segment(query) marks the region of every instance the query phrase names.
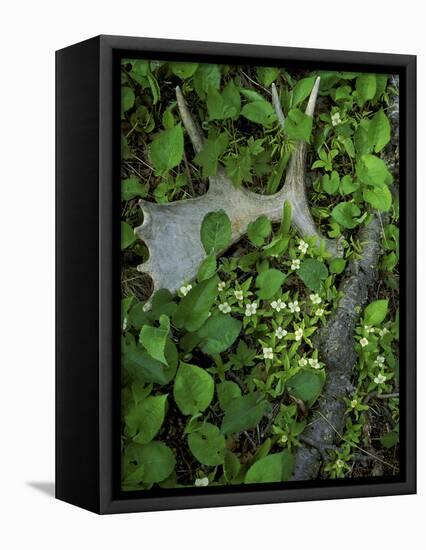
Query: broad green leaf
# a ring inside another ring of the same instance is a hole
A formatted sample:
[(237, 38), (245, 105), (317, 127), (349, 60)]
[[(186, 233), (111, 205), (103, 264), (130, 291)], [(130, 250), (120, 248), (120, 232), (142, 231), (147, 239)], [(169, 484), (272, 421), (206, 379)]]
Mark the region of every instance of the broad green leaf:
[(189, 293), (181, 300), (173, 317), (173, 322), (178, 329), (184, 328), (190, 332), (194, 332), (201, 327), (208, 317), (211, 308), (214, 302), (218, 292), (217, 286), (220, 278), (216, 275), (210, 279), (201, 282), (191, 289)]
[(193, 84), (196, 91), (200, 99), (204, 100), (209, 89), (218, 89), (220, 86), (221, 74), (219, 65), (213, 64), (208, 64), (200, 63), (193, 77)]
[(165, 348), (167, 339), (170, 329), (170, 321), (168, 317), (164, 315), (161, 315), (160, 320), (160, 327), (155, 327), (147, 325), (143, 326), (140, 332), (140, 336), (139, 337), (140, 341), (152, 358), (166, 365), (167, 365), (167, 360), (165, 356)]
[(201, 263), (198, 270), (197, 277), (198, 282), (209, 279), (215, 275), (217, 268), (217, 263), (215, 255), (211, 254), (204, 259)]
[(347, 261), (342, 258), (336, 258), (331, 261), (330, 266), (330, 273), (339, 274), (343, 272), (346, 266), (346, 262)]
[(173, 393), (176, 403), (182, 413), (186, 415), (194, 415), (205, 410), (210, 404), (213, 398), (214, 390), (214, 383), (213, 379), (209, 373), (203, 369), (197, 366), (181, 362), (177, 372), (174, 384)]
[(321, 281), (325, 280), (328, 276), (328, 270), (325, 264), (315, 259), (306, 259), (301, 263), (300, 268), (297, 273), (307, 287), (314, 291), (318, 293), (321, 289)]
[(322, 186), (325, 192), (331, 195), (332, 195), (336, 194), (339, 187), (340, 181), (340, 180), (338, 172), (333, 170), (330, 175), (328, 174), (323, 175), (322, 180)]
[(138, 178), (134, 177), (128, 177), (130, 178), (123, 179), (121, 183), (121, 198), (126, 201), (138, 197), (143, 198), (147, 196), (148, 192), (148, 188), (146, 184), (145, 185), (141, 184)]
[(244, 105), (241, 111), (241, 115), (253, 122), (268, 127), (272, 125), (276, 121), (276, 117), (275, 112), (272, 105), (268, 102), (266, 100), (262, 99), (263, 100), (253, 101)]
[(194, 74), (198, 67), (198, 63), (184, 62), (169, 62), (169, 66), (173, 74), (177, 76), (182, 79), (185, 79), (190, 77)]
[(222, 409), (225, 410), (233, 399), (237, 397), (241, 397), (241, 389), (236, 383), (231, 381), (226, 380), (216, 385), (216, 389), (219, 403)]
[(250, 393), (249, 394), (233, 399), (228, 405), (225, 411), (221, 428), (223, 434), (229, 434), (246, 430), (254, 427), (259, 423), (263, 416), (270, 408), (269, 403), (261, 398), (258, 393)]
[(188, 444), (192, 453), (200, 463), (209, 466), (215, 466), (224, 463), (224, 453), (226, 444), (224, 436), (221, 433), (218, 427), (206, 421), (199, 430), (193, 432), (188, 435)]
[(228, 176), (230, 177), (235, 186), (240, 186), (243, 181), (250, 182), (252, 181), (252, 175), (251, 171), (252, 167), (252, 160), (250, 152), (248, 148), (240, 149), (240, 154), (234, 157), (230, 157), (226, 160), (225, 164)]
[(172, 450), (165, 444), (158, 441), (152, 441), (145, 445), (136, 443), (132, 443), (126, 447), (125, 458), (126, 462), (136, 462), (139, 467), (143, 467), (143, 477), (142, 481), (145, 483), (152, 483), (159, 482), (167, 478), (173, 470), (176, 462)]
[(201, 240), (207, 254), (218, 253), (227, 247), (231, 240), (232, 231), (230, 219), (224, 210), (217, 211), (208, 213), (204, 218), (201, 227)]
[(237, 118), (240, 112), (241, 104), (241, 100), (239, 92), (232, 79), (225, 87), (222, 93), (213, 88), (209, 89), (207, 97), (207, 106), (210, 120), (221, 120), (229, 118)]
[(273, 297), (281, 287), (281, 286), (286, 278), (286, 275), (280, 271), (276, 269), (267, 269), (257, 276), (256, 281), (257, 293), (258, 299), (269, 299)]
[(127, 248), (135, 242), (137, 238), (132, 227), (128, 224), (125, 222), (121, 222), (121, 250), (123, 250)]
[(225, 478), (228, 483), (232, 483), (237, 476), (240, 470), (241, 466), (238, 458), (235, 454), (228, 450), (225, 450), (223, 467), (224, 473)]
[(323, 376), (310, 370), (302, 370), (288, 380), (287, 384), (287, 388), (290, 394), (303, 401), (312, 401), (316, 399), (321, 392), (324, 382)]
[(227, 148), (229, 140), (226, 133), (222, 132), (221, 134), (209, 137), (204, 143), (202, 149), (194, 158), (195, 163), (202, 167), (202, 172), (203, 178), (216, 175), (219, 159)]
[(364, 200), (370, 204), (376, 209), (380, 211), (388, 211), (392, 204), (392, 195), (389, 189), (386, 184), (377, 184), (373, 187), (368, 187), (363, 190), (363, 196)]
[(396, 445), (399, 441), (399, 433), (396, 431), (392, 430), (383, 435), (380, 439), (382, 446), (388, 449)]
[(390, 124), (388, 119), (382, 108), (373, 117), (369, 126), (369, 140), (376, 153), (380, 152), (387, 144), (390, 140)]
[(331, 215), (334, 220), (338, 222), (341, 226), (346, 228), (351, 229), (357, 226), (359, 222), (356, 218), (360, 215), (361, 211), (357, 205), (351, 202), (341, 202), (333, 208)]
[(384, 161), (376, 156), (370, 154), (366, 154), (361, 157), (357, 163), (356, 168), (357, 177), (363, 184), (375, 186), (376, 185), (382, 186), (383, 185), (390, 185), (392, 181), (392, 176), (386, 166)]
[(312, 76), (299, 80), (293, 90), (292, 107), (297, 107), (301, 103), (309, 96), (311, 92), (316, 79), (316, 77)]
[(266, 238), (270, 235), (272, 230), (272, 226), (270, 220), (264, 215), (262, 215), (253, 222), (249, 223), (247, 230), (247, 234), (249, 239), (255, 246), (260, 247), (264, 244)]
[(172, 128), (163, 131), (158, 134), (153, 141), (150, 148), (150, 155), (151, 161), (158, 175), (163, 174), (169, 170), (179, 165), (183, 157), (183, 131), (181, 125), (178, 124)]
[(286, 481), (290, 479), (292, 475), (294, 464), (294, 457), (288, 449), (281, 452), (269, 455), (256, 461), (249, 469), (245, 477), (245, 483), (265, 483)]
[(273, 67), (257, 67), (256, 70), (257, 77), (260, 83), (268, 89), (277, 78), (280, 72), (279, 68)]
[(341, 180), (343, 194), (346, 195), (351, 194), (359, 188), (359, 183), (355, 181), (352, 180), (351, 176), (347, 175), (345, 175)]
[(373, 99), (376, 93), (376, 74), (362, 74), (356, 78), (356, 90), (361, 100), (361, 105), (367, 101)]
[(128, 345), (123, 348), (123, 357), (122, 361), (123, 367), (130, 375), (132, 379), (139, 381), (143, 383), (147, 382), (151, 382), (163, 385), (168, 384), (173, 378), (176, 370), (178, 359), (178, 353), (175, 344), (168, 338), (166, 342), (164, 354), (168, 365), (166, 365), (157, 360), (153, 359), (148, 353), (140, 347), (135, 345)]
[(380, 299), (382, 300), (377, 300), (371, 303), (365, 308), (364, 313), (364, 320), (367, 325), (371, 325), (376, 326), (380, 325), (384, 320), (387, 314), (388, 310), (388, 299)]
[(124, 114), (124, 113), (134, 106), (135, 96), (133, 90), (130, 88), (125, 86), (121, 88), (121, 106), (122, 118)]
[(301, 140), (309, 143), (312, 129), (313, 118), (301, 112), (298, 108), (292, 108), (289, 112), (285, 120), (285, 130), (290, 139), (297, 140)]
[(160, 92), (160, 88), (158, 82), (154, 76), (150, 71), (147, 75), (148, 82), (150, 87), (153, 98), (153, 103), (156, 104), (160, 99), (161, 94)]
[(217, 315), (211, 316), (197, 332), (199, 340), (198, 346), (205, 354), (212, 355), (217, 355), (228, 349), (236, 340), (240, 332), (242, 326), (242, 322), (228, 315), (219, 314)]
[(126, 434), (130, 437), (132, 437), (135, 442), (143, 444), (149, 443), (158, 433), (164, 421), (167, 399), (167, 395), (157, 395), (155, 396), (150, 396), (138, 403), (133, 405), (125, 417)]

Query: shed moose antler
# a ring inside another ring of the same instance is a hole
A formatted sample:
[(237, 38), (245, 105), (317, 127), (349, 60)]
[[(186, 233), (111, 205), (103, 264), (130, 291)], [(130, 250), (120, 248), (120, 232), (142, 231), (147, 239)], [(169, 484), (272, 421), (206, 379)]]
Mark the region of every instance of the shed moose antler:
[[(200, 197), (163, 204), (156, 204), (143, 200), (139, 201), (144, 217), (143, 223), (134, 232), (144, 241), (149, 251), (149, 259), (138, 267), (139, 271), (147, 274), (152, 278), (154, 291), (163, 288), (175, 293), (182, 284), (195, 279), (200, 264), (206, 256), (200, 237), (201, 224), (207, 213), (223, 209), (231, 220), (232, 236), (230, 245), (236, 242), (246, 233), (248, 224), (264, 214), (273, 222), (280, 222), (284, 201), (288, 201), (292, 208), (292, 222), (302, 236), (310, 237), (314, 236), (325, 243), (326, 248), (333, 256), (341, 256), (342, 252), (338, 242), (324, 238), (316, 226), (310, 212), (305, 187), (305, 173), (307, 144), (303, 141), (298, 141), (292, 154), (283, 187), (280, 191), (272, 195), (262, 195), (234, 185), (226, 174), (223, 167), (219, 167), (217, 175), (209, 178), (209, 190)], [(178, 107), (182, 121), (197, 154), (203, 147), (204, 137), (189, 111), (179, 87), (176, 87), (176, 94)], [(311, 92), (305, 112), (312, 118), (314, 112), (320, 81), (318, 76)], [(284, 117), (274, 84), (272, 90), (273, 105), (280, 125), (284, 128)]]

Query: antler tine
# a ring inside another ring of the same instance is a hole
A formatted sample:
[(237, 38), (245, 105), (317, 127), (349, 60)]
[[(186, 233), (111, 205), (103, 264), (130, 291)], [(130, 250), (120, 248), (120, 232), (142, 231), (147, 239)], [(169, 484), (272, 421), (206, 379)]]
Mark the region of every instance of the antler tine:
[(317, 98), (320, 84), (320, 77), (317, 77), (315, 81), (314, 85), (311, 91), (307, 106), (305, 112), (305, 114), (311, 117), (313, 117), (314, 112)]
[(204, 138), (197, 124), (194, 120), (188, 108), (180, 88), (178, 85), (176, 88), (176, 95), (179, 112), (184, 126), (187, 131), (190, 138), (192, 144), (196, 153), (200, 152), (203, 146)]
[(272, 103), (274, 108), (281, 128), (284, 129), (285, 123), (285, 119), (278, 94), (275, 84), (276, 83), (272, 83)]

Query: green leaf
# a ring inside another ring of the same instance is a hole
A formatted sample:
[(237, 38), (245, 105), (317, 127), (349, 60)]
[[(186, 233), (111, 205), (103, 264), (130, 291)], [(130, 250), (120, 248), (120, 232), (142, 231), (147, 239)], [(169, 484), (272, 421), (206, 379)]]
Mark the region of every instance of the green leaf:
[(314, 291), (318, 293), (321, 289), (321, 281), (326, 279), (328, 276), (328, 270), (325, 264), (315, 259), (307, 259), (302, 262), (299, 270), (298, 271), (298, 275), (302, 280), (307, 287)]
[(204, 218), (201, 227), (201, 240), (207, 254), (218, 253), (227, 247), (231, 241), (232, 231), (231, 223), (227, 214), (223, 209), (218, 211), (208, 213)]
[(361, 100), (361, 105), (365, 103), (365, 102), (374, 98), (376, 91), (376, 76), (373, 74), (362, 74), (356, 78), (356, 90)]
[(226, 408), (221, 428), (223, 434), (229, 434), (246, 430), (255, 427), (260, 421), (265, 413), (270, 409), (270, 405), (257, 394), (255, 393), (251, 393), (231, 400)]
[(364, 318), (365, 324), (369, 325), (376, 326), (380, 325), (384, 320), (387, 314), (388, 310), (388, 299), (383, 299), (374, 301), (367, 306), (364, 311)]
[(130, 88), (125, 86), (121, 88), (121, 106), (122, 118), (124, 114), (124, 113), (134, 106), (135, 96), (133, 90)]
[(122, 346), (123, 357), (122, 361), (123, 367), (130, 375), (132, 379), (137, 380), (143, 383), (147, 382), (151, 382), (163, 385), (168, 384), (173, 378), (176, 370), (178, 359), (178, 353), (175, 344), (168, 338), (166, 342), (164, 354), (168, 365), (166, 365), (157, 360), (153, 359), (148, 353), (139, 346), (131, 345)]
[(296, 107), (301, 103), (309, 96), (311, 92), (316, 79), (316, 77), (312, 76), (314, 77), (309, 77), (299, 80), (293, 90), (292, 107)]
[(197, 332), (199, 339), (199, 347), (205, 354), (212, 355), (217, 355), (228, 349), (236, 340), (240, 332), (242, 326), (242, 322), (228, 315), (219, 314), (210, 317), (205, 323)]
[(237, 476), (240, 470), (241, 466), (238, 458), (235, 454), (228, 450), (225, 450), (223, 467), (224, 473), (225, 478), (228, 483), (232, 483)]
[(290, 139), (297, 140), (301, 140), (309, 143), (312, 129), (313, 118), (301, 112), (299, 109), (295, 108), (290, 110), (285, 120), (285, 130)]
[(145, 445), (134, 443), (127, 446), (125, 456), (126, 462), (136, 462), (139, 467), (143, 467), (143, 477), (142, 481), (146, 483), (154, 483), (159, 482), (167, 478), (171, 473), (175, 466), (175, 458), (172, 451), (164, 443), (157, 441), (152, 441)]
[(128, 224), (125, 222), (121, 222), (121, 250), (123, 250), (127, 248), (135, 242), (137, 238), (132, 227)]
[(177, 76), (182, 79), (186, 79), (190, 77), (194, 74), (198, 67), (198, 63), (184, 62), (169, 62), (169, 66), (173, 74)]
[(188, 415), (194, 415), (205, 410), (210, 404), (213, 398), (214, 390), (214, 381), (210, 374), (201, 368), (197, 366), (181, 362), (176, 375), (173, 391), (174, 398), (178, 407), (183, 414)]
[(392, 181), (392, 176), (388, 170), (384, 161), (376, 156), (370, 154), (366, 154), (361, 156), (361, 159), (357, 162), (356, 171), (358, 179), (363, 183), (369, 185), (389, 185)]
[(383, 212), (387, 211), (391, 208), (392, 202), (392, 195), (389, 189), (386, 184), (377, 184), (373, 187), (370, 187), (363, 190), (363, 196), (364, 200), (370, 204), (376, 209)]
[(249, 239), (255, 246), (260, 247), (264, 244), (265, 240), (270, 234), (272, 230), (272, 226), (270, 220), (264, 215), (262, 215), (253, 222), (249, 223), (247, 230), (247, 234)]
[(359, 222), (356, 218), (360, 215), (361, 211), (357, 205), (351, 202), (341, 202), (333, 208), (331, 215), (333, 219), (337, 222), (343, 227), (351, 229), (357, 226)]
[(210, 120), (223, 120), (229, 118), (237, 118), (240, 112), (241, 105), (241, 101), (239, 92), (232, 79), (225, 87), (222, 93), (213, 88), (209, 89), (207, 97), (207, 106)]
[(257, 77), (260, 83), (265, 87), (269, 88), (271, 84), (275, 81), (279, 74), (280, 70), (275, 67), (257, 67), (256, 70)]
[(276, 121), (276, 117), (275, 112), (273, 107), (270, 103), (263, 99), (257, 101), (253, 101), (244, 105), (241, 111), (241, 115), (253, 122), (268, 127), (272, 125)]
[(251, 172), (252, 164), (252, 160), (250, 152), (248, 148), (240, 149), (240, 154), (237, 156), (228, 158), (225, 163), (226, 168), (228, 176), (230, 177), (235, 186), (240, 186), (243, 181), (250, 182), (252, 181), (252, 176)]
[(167, 395), (157, 395), (155, 396), (149, 396), (142, 401), (132, 406), (125, 418), (126, 432), (128, 436), (133, 438), (135, 442), (143, 444), (149, 443), (158, 433), (164, 421), (167, 399)]
[(200, 99), (204, 100), (209, 89), (218, 89), (220, 86), (221, 74), (219, 65), (213, 64), (208, 64), (200, 63), (194, 75), (193, 80), (193, 84), (196, 91)]
[(355, 191), (359, 188), (359, 183), (355, 181), (355, 183), (352, 179), (350, 175), (346, 175), (341, 179), (342, 187), (342, 191), (344, 195), (352, 194)]
[(390, 140), (390, 124), (388, 119), (382, 108), (373, 117), (369, 126), (368, 136), (371, 144), (373, 146), (376, 153), (380, 152), (387, 144)]
[(148, 192), (148, 188), (146, 184), (145, 185), (141, 184), (138, 178), (134, 177), (128, 177), (130, 178), (123, 179), (121, 183), (121, 198), (126, 201), (131, 199), (137, 197), (143, 198), (147, 196)]
[(160, 90), (159, 85), (156, 79), (153, 74), (150, 71), (147, 75), (148, 82), (150, 87), (153, 98), (153, 103), (156, 104), (160, 99), (161, 93), (160, 95)]
[(388, 449), (396, 445), (399, 441), (399, 433), (396, 431), (392, 430), (383, 435), (380, 439), (382, 446)]
[(339, 174), (335, 171), (333, 170), (330, 175), (328, 174), (323, 175), (322, 180), (322, 185), (325, 192), (331, 195), (337, 194), (336, 193), (339, 187), (340, 181)]
[(224, 436), (221, 433), (218, 427), (210, 423), (205, 422), (200, 429), (189, 434), (188, 439), (188, 444), (192, 453), (200, 463), (209, 466), (215, 466), (224, 463), (224, 453), (226, 444)]
[(189, 293), (181, 300), (173, 317), (173, 322), (178, 329), (184, 328), (190, 332), (194, 332), (201, 327), (208, 317), (211, 308), (214, 302), (218, 292), (217, 286), (220, 278), (216, 275), (210, 279), (201, 282), (191, 289)]
[(347, 261), (342, 258), (336, 258), (331, 261), (330, 266), (330, 272), (335, 274), (339, 274), (343, 272), (346, 266), (346, 262)]
[(168, 317), (164, 315), (161, 315), (160, 320), (160, 327), (154, 327), (147, 325), (143, 326), (140, 332), (140, 336), (139, 337), (140, 341), (152, 358), (166, 365), (167, 365), (167, 360), (164, 353), (167, 339), (170, 329), (170, 321)]
[(318, 373), (308, 370), (302, 370), (288, 380), (287, 384), (287, 388), (290, 394), (303, 401), (313, 401), (320, 395), (324, 382), (323, 376)]
[(256, 291), (259, 299), (269, 299), (273, 297), (280, 288), (286, 278), (286, 275), (280, 271), (276, 269), (267, 269), (257, 276), (256, 281), (256, 287), (259, 289)]
[(233, 399), (241, 396), (241, 389), (236, 383), (231, 381), (226, 380), (216, 385), (216, 389), (219, 403), (222, 409), (225, 410)]
[(215, 255), (211, 254), (204, 259), (201, 263), (198, 270), (197, 277), (198, 282), (209, 279), (215, 275), (217, 268), (217, 264)]
[(286, 481), (290, 479), (292, 475), (294, 464), (294, 457), (288, 449), (281, 452), (269, 455), (256, 461), (249, 469), (245, 477), (245, 483), (265, 483)]
[(151, 161), (154, 166), (157, 175), (163, 174), (169, 170), (179, 165), (183, 158), (184, 143), (183, 138), (183, 131), (181, 125), (178, 124), (172, 128), (160, 132), (155, 138), (151, 144), (150, 151), (150, 155)]
[(224, 131), (223, 133), (209, 137), (204, 143), (202, 149), (194, 158), (195, 163), (202, 167), (202, 172), (203, 178), (216, 175), (219, 159), (228, 147), (229, 139), (226, 133)]

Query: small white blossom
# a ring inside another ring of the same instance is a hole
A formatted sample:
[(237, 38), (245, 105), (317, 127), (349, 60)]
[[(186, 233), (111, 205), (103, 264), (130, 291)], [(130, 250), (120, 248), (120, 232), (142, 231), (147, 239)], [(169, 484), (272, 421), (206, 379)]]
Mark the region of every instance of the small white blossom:
[(374, 383), (375, 383), (379, 385), (385, 382), (386, 380), (386, 376), (381, 373), (379, 373), (374, 379)]
[(340, 114), (338, 111), (331, 116), (331, 121), (333, 126), (336, 126), (342, 122), (341, 119)]
[(298, 302), (297, 300), (293, 302), (291, 302), (288, 304), (289, 310), (293, 313), (297, 312), (296, 313), (300, 312), (300, 308), (298, 304)]
[(122, 330), (125, 331), (127, 327), (128, 321), (127, 322), (127, 317), (124, 317), (122, 326)]
[(361, 338), (360, 343), (361, 346), (364, 347), (368, 345), (369, 341), (364, 337), (365, 338)]
[(299, 240), (299, 244), (298, 248), (301, 252), (302, 254), (306, 254), (307, 251), (309, 247), (308, 243), (307, 243), (303, 240)]
[(295, 332), (295, 339), (296, 341), (300, 341), (302, 339), (303, 335), (303, 330), (300, 328), (298, 328)]
[(324, 309), (322, 308), (318, 308), (315, 313), (316, 315), (316, 316), (320, 317), (323, 316), (324, 312)]
[(308, 361), (310, 366), (315, 369), (319, 369), (320, 367), (320, 365), (317, 359), (315, 358), (309, 358), (309, 360)]
[(185, 285), (181, 286), (179, 290), (182, 295), (182, 296), (186, 296), (192, 288), (192, 285), (190, 284), (186, 285), (185, 287)]
[(198, 487), (204, 487), (209, 485), (209, 479), (206, 477), (202, 477), (204, 478), (197, 478), (194, 485)]
[(225, 289), (226, 283), (224, 281), (220, 281), (217, 286), (219, 291), (223, 291)]
[(304, 357), (302, 357), (298, 362), (299, 366), (303, 367), (307, 366), (308, 362), (306, 358)]
[(343, 460), (339, 459), (337, 459), (335, 463), (335, 464), (338, 468), (342, 468), (344, 465), (344, 464)]
[(254, 302), (246, 305), (245, 316), (249, 317), (253, 315), (256, 315), (256, 311), (258, 306), (256, 302)]
[(385, 361), (385, 357), (381, 355), (378, 355), (375, 361), (375, 364), (379, 365), (383, 365)]
[(379, 329), (378, 332), (379, 336), (382, 337), (386, 335), (389, 331), (385, 326), (383, 329)]
[(300, 260), (298, 259), (293, 259), (291, 264), (291, 268), (292, 270), (296, 270), (300, 269)]
[(238, 301), (242, 301), (244, 297), (243, 295), (243, 291), (241, 290), (235, 290), (234, 293), (235, 297)]
[(373, 327), (370, 325), (364, 325), (364, 329), (367, 334), (370, 333), (374, 333), (375, 331), (374, 327)]
[(279, 299), (271, 302), (271, 307), (278, 312), (282, 309), (284, 309), (286, 308), (286, 304), (280, 299)]
[(218, 308), (221, 312), (225, 314), (230, 312), (231, 310), (231, 308), (227, 302), (223, 302), (225, 303), (219, 305)]
[(263, 353), (264, 359), (273, 359), (273, 353), (272, 348), (266, 347), (262, 349)]
[(311, 299), (312, 303), (317, 305), (321, 303), (322, 301), (321, 297), (317, 294), (311, 294), (310, 297), (310, 301)]
[(283, 434), (280, 438), (280, 442), (284, 444), (288, 441), (288, 439), (287, 435)]
[(358, 401), (355, 399), (353, 399), (350, 403), (351, 407), (354, 408), (358, 405)]
[(287, 335), (287, 331), (280, 326), (275, 330), (275, 336), (279, 339), (281, 339)]

